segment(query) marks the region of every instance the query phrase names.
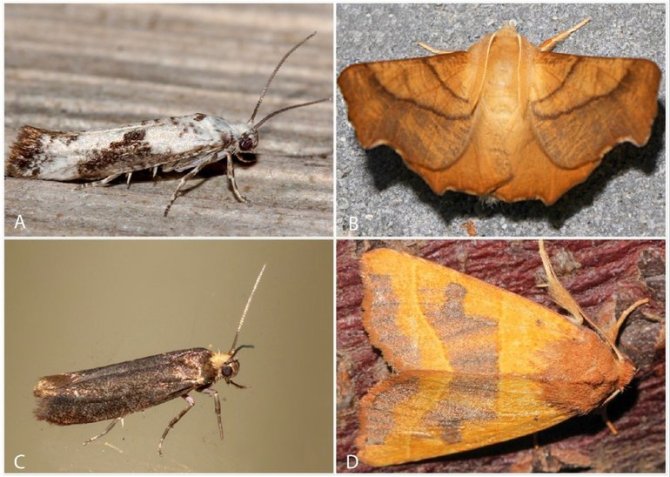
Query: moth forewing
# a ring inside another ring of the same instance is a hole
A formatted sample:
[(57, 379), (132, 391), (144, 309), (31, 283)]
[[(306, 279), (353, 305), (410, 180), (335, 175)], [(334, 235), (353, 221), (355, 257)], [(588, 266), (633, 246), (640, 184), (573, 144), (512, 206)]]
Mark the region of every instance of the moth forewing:
[(205, 348), (193, 348), (170, 352), (101, 367), (43, 377), (38, 382), (33, 391), (37, 401), (34, 413), (37, 419), (60, 425), (81, 424), (114, 419), (103, 432), (87, 440), (85, 444), (106, 435), (120, 419), (135, 412), (141, 411), (181, 396), (189, 405), (170, 421), (164, 431), (158, 445), (158, 452), (162, 455), (162, 444), (169, 431), (196, 403), (189, 393), (196, 391), (210, 395), (214, 401), (220, 436), (223, 440), (220, 399), (216, 390), (211, 387), (221, 379), (239, 388), (245, 388), (232, 380), (239, 372), (240, 365), (236, 355), (240, 350), (250, 345), (235, 346), (252, 299), (265, 269), (265, 264), (259, 273), (245, 306), (230, 351), (226, 353), (213, 352)]

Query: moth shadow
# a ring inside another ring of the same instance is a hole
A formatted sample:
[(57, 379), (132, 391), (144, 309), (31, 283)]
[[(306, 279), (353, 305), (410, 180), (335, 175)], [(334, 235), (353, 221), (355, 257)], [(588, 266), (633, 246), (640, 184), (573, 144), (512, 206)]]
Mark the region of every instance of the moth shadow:
[[(606, 154), (601, 163), (585, 181), (571, 189), (552, 206), (545, 206), (541, 201), (525, 201), (513, 203), (493, 201), (463, 193), (450, 191), (441, 196), (436, 195), (420, 177), (405, 166), (402, 159), (394, 150), (387, 146), (382, 146), (366, 151), (368, 171), (373, 178), (375, 186), (380, 191), (398, 183), (403, 183), (411, 187), (419, 199), (435, 209), (447, 224), (453, 221), (477, 217), (483, 219), (495, 216), (503, 216), (512, 221), (546, 221), (552, 228), (559, 230), (568, 219), (594, 203), (603, 192), (612, 178), (631, 169), (641, 170), (645, 175), (652, 175), (659, 167), (659, 158), (664, 148), (666, 115), (664, 104), (659, 101), (657, 114), (648, 143), (642, 147), (637, 147), (629, 143), (620, 144)], [(644, 201), (644, 194), (639, 193), (639, 201)]]

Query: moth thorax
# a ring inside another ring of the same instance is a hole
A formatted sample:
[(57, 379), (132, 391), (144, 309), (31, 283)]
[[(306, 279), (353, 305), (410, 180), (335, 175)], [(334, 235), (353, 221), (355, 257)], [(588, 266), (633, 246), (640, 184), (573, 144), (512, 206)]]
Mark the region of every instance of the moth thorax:
[(210, 360), (211, 365), (217, 370), (218, 379), (222, 378), (227, 381), (236, 376), (239, 370), (239, 361), (233, 357), (232, 353), (222, 353), (218, 352), (213, 354)]

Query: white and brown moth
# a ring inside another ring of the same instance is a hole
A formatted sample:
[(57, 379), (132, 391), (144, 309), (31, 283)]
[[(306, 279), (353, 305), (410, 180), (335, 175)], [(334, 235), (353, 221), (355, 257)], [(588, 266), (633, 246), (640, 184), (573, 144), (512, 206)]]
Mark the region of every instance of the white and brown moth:
[(15, 142), (11, 148), (6, 170), (8, 176), (46, 180), (67, 181), (95, 181), (83, 185), (105, 186), (118, 177), (126, 174), (128, 186), (133, 172), (152, 169), (154, 178), (158, 170), (182, 172), (189, 170), (181, 179), (164, 211), (165, 217), (187, 180), (191, 179), (207, 165), (226, 159), (228, 180), (235, 196), (241, 202), (247, 201), (239, 192), (235, 179), (233, 158), (246, 162), (238, 153), (252, 153), (259, 143), (258, 129), (268, 120), (279, 114), (292, 109), (312, 105), (330, 99), (325, 98), (282, 108), (271, 113), (254, 124), (257, 112), (272, 81), (285, 60), (297, 49), (316, 34), (315, 31), (293, 47), (283, 56), (268, 79), (248, 122), (231, 122), (223, 118), (200, 113), (184, 116), (157, 119), (111, 129), (76, 132), (51, 131), (37, 128), (27, 125), (22, 127)]

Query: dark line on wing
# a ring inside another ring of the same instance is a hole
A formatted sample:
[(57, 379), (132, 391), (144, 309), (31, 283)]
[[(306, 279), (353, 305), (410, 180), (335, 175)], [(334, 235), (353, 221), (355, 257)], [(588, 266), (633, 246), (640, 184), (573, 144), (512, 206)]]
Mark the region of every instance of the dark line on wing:
[[(449, 120), (467, 120), (471, 118), (472, 114), (462, 115), (448, 115), (429, 107), (420, 104), (413, 100), (401, 98), (395, 95), (385, 87), (383, 85), (378, 79), (375, 73), (366, 65), (363, 66), (370, 71), (371, 85), (376, 89), (395, 100), (410, 104), (419, 109), (430, 112), (442, 118)], [(446, 89), (458, 100), (468, 102), (453, 93), (451, 89), (445, 86)], [(444, 83), (437, 77), (439, 83), (444, 86)]]
[[(538, 118), (545, 119), (556, 119), (563, 115), (570, 114), (575, 111), (583, 108), (618, 91), (623, 84), (628, 82), (632, 76), (630, 68), (627, 68), (624, 77), (617, 83), (615, 87), (611, 89), (605, 94), (589, 96), (587, 100), (572, 107), (566, 110), (562, 110), (554, 114), (544, 114), (538, 113), (533, 107), (533, 112)], [(571, 68), (569, 73), (561, 83), (561, 85), (549, 95), (542, 99), (533, 103), (535, 105), (550, 100), (551, 97), (562, 91), (563, 87), (571, 76), (582, 59), (580, 58)]]
[(437, 71), (431, 62), (426, 62), (426, 63), (436, 79), (450, 94), (459, 100), (467, 104), (469, 103), (468, 99), (460, 96), (453, 91), (440, 77)]

